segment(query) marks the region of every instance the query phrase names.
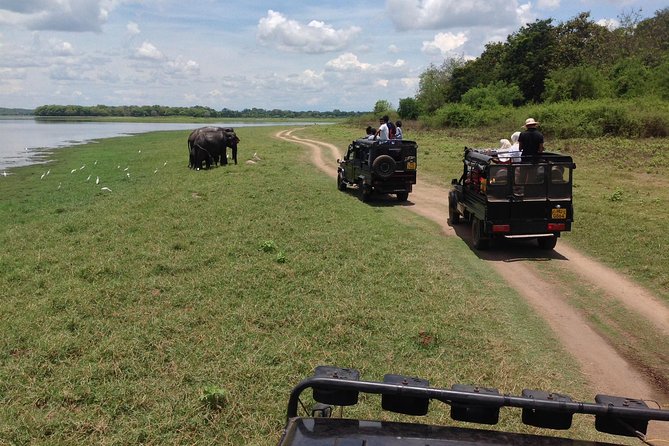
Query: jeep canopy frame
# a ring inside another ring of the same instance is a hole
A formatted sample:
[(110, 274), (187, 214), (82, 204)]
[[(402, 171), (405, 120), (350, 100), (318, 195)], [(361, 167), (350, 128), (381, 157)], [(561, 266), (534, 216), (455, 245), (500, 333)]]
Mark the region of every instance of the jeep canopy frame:
[[(362, 381), (358, 370), (324, 366), (319, 366), (312, 377), (305, 379), (292, 389), (288, 403), (286, 428), (280, 446), (334, 444), (330, 442), (304, 442), (296, 440), (301, 434), (294, 429), (313, 430), (314, 426), (320, 426), (321, 438), (337, 439), (348, 438), (373, 438), (377, 441), (368, 444), (442, 444), (446, 439), (459, 440), (456, 444), (494, 444), (483, 439), (496, 436), (495, 444), (537, 444), (550, 445), (601, 444), (564, 438), (482, 431), (489, 433), (473, 435), (470, 430), (424, 425), (422, 432), (434, 442), (408, 442), (407, 432), (421, 432), (414, 424), (394, 423), (347, 423), (343, 420), (334, 421), (328, 426), (329, 421), (316, 419), (306, 424), (298, 415), (301, 394), (308, 389), (313, 389), (313, 399), (322, 405), (351, 406), (357, 404), (359, 393), (380, 394), (382, 409), (398, 413), (418, 416), (427, 415), (430, 401), (444, 403), (451, 406), (451, 419), (491, 425), (498, 422), (500, 407), (522, 408), (522, 422), (528, 425), (550, 429), (563, 430), (570, 429), (573, 414), (595, 415), (595, 427), (598, 431), (615, 435), (644, 439), (649, 421), (669, 421), (669, 410), (649, 408), (644, 401), (631, 398), (603, 395), (597, 395), (594, 403), (573, 401), (568, 395), (525, 389), (522, 396), (501, 395), (497, 389), (456, 384), (450, 389), (431, 387), (428, 381), (420, 378), (398, 375), (384, 375), (384, 382)], [(391, 438), (404, 437), (404, 442), (378, 441), (384, 435), (384, 429), (389, 429)], [(367, 443), (360, 441), (340, 443), (362, 445)]]

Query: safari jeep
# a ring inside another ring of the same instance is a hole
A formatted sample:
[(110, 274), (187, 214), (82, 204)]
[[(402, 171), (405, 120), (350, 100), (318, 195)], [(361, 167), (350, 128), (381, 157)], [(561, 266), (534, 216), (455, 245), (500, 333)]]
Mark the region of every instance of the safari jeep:
[[(313, 376), (302, 381), (293, 388), (288, 401), (286, 424), (278, 446), (447, 446), (512, 446), (604, 446), (613, 444), (566, 438), (554, 435), (555, 431), (565, 431), (571, 429), (574, 413), (594, 416), (595, 429), (600, 432), (626, 437), (635, 437), (649, 444), (660, 444), (646, 438), (649, 421), (669, 422), (669, 410), (650, 408), (641, 400), (619, 396), (597, 395), (594, 403), (576, 401), (567, 395), (541, 390), (526, 389), (517, 397), (494, 389), (465, 384), (453, 384), (449, 389), (432, 386), (428, 380), (411, 376), (386, 374), (381, 382), (361, 380), (359, 370), (326, 366), (317, 366)], [(540, 434), (520, 433), (491, 430), (471, 424), (458, 426), (427, 424), (416, 418), (410, 418), (406, 421), (390, 421), (388, 416), (360, 419), (354, 416), (346, 417), (345, 410), (350, 414), (361, 413), (348, 407), (357, 405), (359, 401), (363, 406), (373, 407), (378, 404), (382, 410), (406, 416), (419, 417), (428, 415), (431, 407), (437, 406), (437, 412), (444, 411), (443, 406), (450, 406), (450, 418), (456, 422), (464, 422), (490, 426), (499, 423), (501, 408), (510, 415), (516, 412), (523, 424), (541, 429)]]
[(345, 191), (349, 185), (356, 185), (364, 202), (368, 201), (373, 193), (388, 194), (396, 194), (398, 201), (406, 201), (416, 181), (417, 155), (417, 145), (415, 141), (401, 140), (389, 140), (381, 141), (375, 140), (359, 139), (351, 143), (343, 159), (339, 161), (337, 183), (339, 190)]
[(517, 158), (513, 161), (501, 162), (495, 151), (465, 148), (463, 160), (463, 173), (460, 179), (454, 179), (449, 194), (449, 218), (452, 225), (456, 225), (463, 219), (471, 223), (472, 231), (472, 243), (476, 249), (487, 249), (490, 241), (496, 238), (536, 238), (540, 248), (550, 250), (554, 248), (561, 232), (570, 231), (573, 220), (572, 191), (573, 171), (576, 167), (571, 157), (555, 153), (544, 152), (536, 159)]

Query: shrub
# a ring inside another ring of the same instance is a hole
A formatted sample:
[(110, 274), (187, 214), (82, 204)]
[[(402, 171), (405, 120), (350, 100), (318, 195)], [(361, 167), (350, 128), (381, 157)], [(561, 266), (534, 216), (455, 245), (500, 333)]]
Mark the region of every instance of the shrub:
[(649, 72), (642, 62), (633, 58), (629, 58), (621, 61), (615, 64), (611, 71), (610, 76), (613, 88), (613, 92), (616, 97), (623, 98), (630, 98), (643, 96), (647, 94), (649, 87)]
[(520, 89), (515, 85), (510, 85), (503, 82), (497, 82), (480, 87), (473, 88), (466, 92), (461, 98), (461, 102), (477, 109), (481, 109), (502, 106), (509, 106), (520, 103), (523, 99)]
[(594, 99), (606, 96), (608, 91), (608, 82), (599, 71), (594, 68), (586, 66), (576, 66), (562, 69), (551, 72), (545, 81), (545, 89), (543, 97), (546, 102), (576, 101), (586, 99)]

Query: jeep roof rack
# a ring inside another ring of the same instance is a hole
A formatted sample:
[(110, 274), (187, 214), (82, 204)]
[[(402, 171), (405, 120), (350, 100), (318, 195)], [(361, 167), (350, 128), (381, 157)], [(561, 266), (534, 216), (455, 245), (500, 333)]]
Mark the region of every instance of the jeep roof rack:
[[(573, 414), (589, 414), (595, 416), (595, 427), (598, 431), (620, 436), (637, 437), (644, 441), (649, 420), (669, 421), (669, 410), (649, 408), (644, 401), (632, 398), (604, 395), (597, 395), (594, 403), (573, 401), (568, 395), (525, 389), (520, 397), (501, 393), (496, 389), (456, 384), (450, 389), (431, 387), (428, 381), (420, 378), (398, 375), (385, 375), (383, 382), (362, 381), (357, 370), (326, 366), (318, 366), (313, 376), (300, 382), (291, 392), (287, 410), (287, 425), (297, 416), (301, 393), (308, 388), (312, 388), (314, 400), (322, 406), (351, 406), (357, 404), (359, 393), (380, 394), (382, 409), (409, 415), (427, 415), (430, 401), (438, 401), (451, 406), (451, 419), (491, 425), (498, 422), (500, 407), (522, 408), (522, 422), (528, 425), (545, 428), (563, 430), (570, 428)], [(475, 442), (456, 444), (480, 444)], [(494, 444), (514, 444), (502, 442)], [(566, 444), (561, 442), (552, 444)], [(525, 434), (512, 434), (521, 436)]]

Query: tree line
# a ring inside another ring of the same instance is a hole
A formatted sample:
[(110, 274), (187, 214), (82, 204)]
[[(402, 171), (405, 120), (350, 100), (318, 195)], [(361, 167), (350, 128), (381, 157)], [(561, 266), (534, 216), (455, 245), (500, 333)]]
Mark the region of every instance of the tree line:
[(403, 119), (436, 118), (440, 125), (458, 124), (458, 116), (469, 120), (473, 111), (515, 107), (595, 100), (630, 100), (642, 98), (664, 101), (669, 100), (669, 8), (664, 8), (648, 19), (640, 20), (640, 11), (633, 11), (619, 18), (620, 24), (615, 28), (609, 28), (592, 21), (589, 13), (585, 12), (565, 22), (554, 25), (552, 19), (538, 20), (521, 28), (502, 42), (488, 43), (480, 56), (475, 59), (453, 58), (445, 60), (440, 66), (430, 65), (420, 76), (419, 88), (415, 97), (400, 99), (397, 112)]
[(283, 119), (292, 118), (314, 119), (319, 118), (330, 119), (351, 117), (361, 114), (357, 112), (343, 111), (337, 109), (323, 112), (317, 111), (295, 111), (275, 109), (269, 110), (258, 108), (248, 108), (238, 111), (225, 108), (219, 111), (209, 107), (200, 106), (184, 107), (175, 107), (156, 105), (134, 106), (136, 105), (118, 106), (97, 105), (93, 106), (69, 105), (44, 105), (37, 107), (34, 111), (34, 116), (51, 117), (158, 117), (178, 116), (201, 118), (279, 118)]

